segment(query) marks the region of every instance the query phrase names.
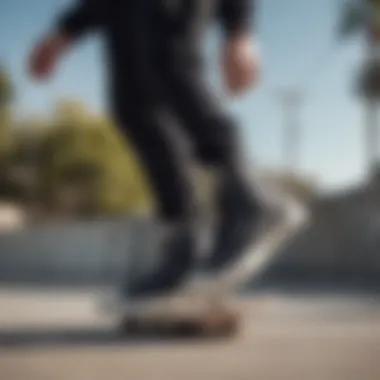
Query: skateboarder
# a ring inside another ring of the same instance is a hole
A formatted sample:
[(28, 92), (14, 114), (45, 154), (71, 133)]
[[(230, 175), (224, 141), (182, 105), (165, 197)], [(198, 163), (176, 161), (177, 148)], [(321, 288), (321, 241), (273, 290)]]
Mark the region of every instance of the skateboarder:
[(183, 153), (183, 146), (175, 133), (176, 128), (181, 129), (192, 145), (194, 154), (200, 164), (213, 168), (218, 174), (217, 198), (219, 218), (215, 234), (215, 242), (207, 267), (217, 273), (236, 261), (252, 241), (253, 234), (267, 213), (263, 203), (249, 184), (249, 179), (243, 171), (242, 151), (239, 144), (237, 123), (231, 119), (206, 82), (202, 50), (202, 40), (207, 27), (215, 20), (220, 23), (223, 43), (222, 65), (226, 90), (232, 95), (240, 94), (249, 88), (257, 78), (258, 64), (254, 49), (253, 0), (79, 0), (57, 20), (51, 32), (35, 46), (30, 59), (30, 72), (34, 78), (44, 79), (50, 76), (62, 55), (87, 33), (98, 31), (105, 36), (109, 78), (109, 97), (112, 114), (118, 126), (133, 144), (148, 175), (157, 200), (157, 214), (165, 228), (166, 237), (160, 249), (164, 259), (156, 272), (131, 287), (129, 297), (155, 296), (177, 289), (191, 276), (198, 257), (198, 229), (199, 205), (196, 198), (187, 160)]

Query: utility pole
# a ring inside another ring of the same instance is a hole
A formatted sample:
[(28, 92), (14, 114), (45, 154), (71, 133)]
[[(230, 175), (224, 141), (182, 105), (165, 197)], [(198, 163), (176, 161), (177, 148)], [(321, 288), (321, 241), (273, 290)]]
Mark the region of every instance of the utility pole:
[(301, 124), (299, 116), (300, 112), (300, 108), (303, 99), (302, 94), (299, 90), (287, 88), (281, 91), (280, 96), (280, 100), (282, 104), (284, 119), (282, 157), (283, 168), (285, 172), (293, 174), (297, 171), (300, 157), (300, 142)]
[(368, 163), (371, 176), (376, 176), (379, 171), (379, 137), (378, 110), (380, 95), (380, 14), (380, 0), (372, 0), (366, 3), (367, 7), (366, 11), (365, 26), (365, 35), (367, 52), (366, 57), (368, 67), (367, 76), (367, 83), (364, 83), (364, 93), (366, 97), (367, 115), (366, 132), (366, 146)]

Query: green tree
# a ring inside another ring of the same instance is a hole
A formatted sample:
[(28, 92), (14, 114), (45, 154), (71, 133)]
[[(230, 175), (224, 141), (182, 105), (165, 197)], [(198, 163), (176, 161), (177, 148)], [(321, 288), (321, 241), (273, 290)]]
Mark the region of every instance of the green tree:
[(14, 91), (10, 75), (6, 69), (4, 65), (0, 64), (0, 103), (1, 105), (8, 104), (12, 101), (13, 97), (13, 91)]
[(51, 128), (46, 135), (40, 153), (39, 161), (40, 171), (40, 197), (47, 200), (50, 206), (59, 206), (69, 198), (74, 207), (84, 214), (109, 214), (135, 212), (142, 210), (149, 210), (151, 206), (151, 198), (144, 175), (128, 142), (124, 140), (110, 121), (103, 117), (91, 114), (84, 106), (77, 102), (59, 102), (55, 110)]
[(48, 125), (46, 119), (39, 117), (32, 117), (28, 116), (20, 120), (12, 127), (12, 149), (8, 165), (8, 172), (7, 179), (9, 191), (12, 196), (23, 202), (28, 201), (33, 203), (36, 199), (38, 187), (38, 156), (42, 146)]
[(5, 191), (8, 173), (9, 161), (12, 150), (12, 127), (11, 129), (12, 117), (11, 108), (13, 97), (13, 88), (10, 76), (4, 66), (0, 65), (0, 186), (2, 194)]

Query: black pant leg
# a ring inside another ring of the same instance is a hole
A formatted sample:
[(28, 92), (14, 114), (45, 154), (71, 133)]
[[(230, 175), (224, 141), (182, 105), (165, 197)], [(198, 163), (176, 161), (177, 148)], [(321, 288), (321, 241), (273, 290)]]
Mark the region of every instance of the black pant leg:
[(130, 50), (122, 51), (116, 58), (117, 64), (114, 71), (114, 82), (112, 104), (115, 120), (117, 125), (133, 145), (142, 165), (145, 170), (155, 196), (158, 209), (158, 213), (162, 223), (170, 225), (170, 231), (160, 247), (157, 247), (157, 254), (162, 257), (161, 264), (156, 271), (147, 277), (138, 279), (138, 283), (130, 284), (127, 279), (124, 289), (125, 294), (133, 297), (152, 296), (167, 292), (176, 288), (192, 273), (193, 265), (197, 256), (197, 238), (196, 229), (197, 201), (188, 161), (181, 142), (173, 131), (174, 127), (167, 116), (168, 104), (162, 87), (149, 60), (141, 59), (139, 55)]
[(217, 201), (218, 225), (215, 231), (215, 244), (210, 254), (210, 259), (206, 266), (209, 270), (221, 270), (237, 260), (251, 241), (253, 233), (262, 216), (262, 205), (247, 171), (244, 170), (243, 153), (239, 139), (238, 126), (226, 113), (211, 92), (209, 87), (202, 76), (202, 70), (196, 66), (177, 65), (172, 67), (167, 64), (161, 64), (161, 68), (163, 75), (170, 84), (169, 88), (171, 99), (171, 103), (179, 116), (183, 127), (192, 140), (198, 157), (201, 164), (215, 167), (220, 175), (220, 182), (216, 192)]

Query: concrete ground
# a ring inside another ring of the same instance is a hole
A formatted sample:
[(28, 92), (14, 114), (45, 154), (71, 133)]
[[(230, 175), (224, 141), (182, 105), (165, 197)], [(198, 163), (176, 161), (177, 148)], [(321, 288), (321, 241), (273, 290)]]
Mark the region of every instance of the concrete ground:
[(380, 380), (380, 304), (374, 297), (316, 296), (311, 297), (268, 294), (239, 300), (239, 305), (245, 316), (241, 334), (232, 341), (192, 341), (146, 338), (123, 338), (118, 335), (113, 320), (98, 311), (96, 305), (98, 292), (41, 291), (0, 289), (0, 380), (151, 380), (233, 380), (274, 380), (280, 379), (303, 380)]

